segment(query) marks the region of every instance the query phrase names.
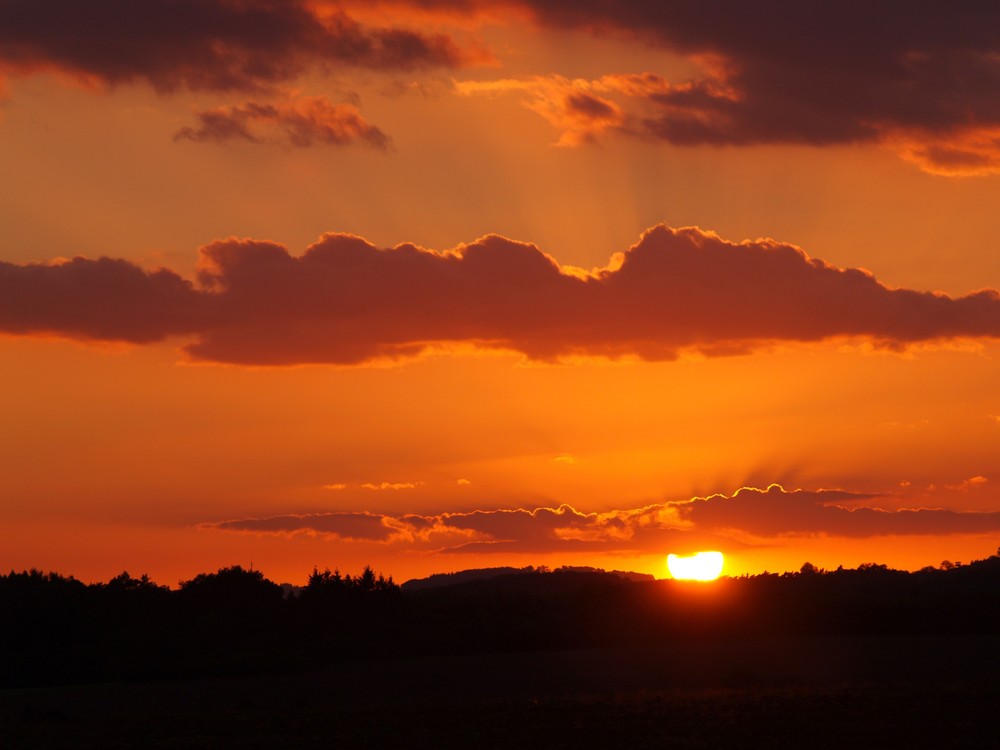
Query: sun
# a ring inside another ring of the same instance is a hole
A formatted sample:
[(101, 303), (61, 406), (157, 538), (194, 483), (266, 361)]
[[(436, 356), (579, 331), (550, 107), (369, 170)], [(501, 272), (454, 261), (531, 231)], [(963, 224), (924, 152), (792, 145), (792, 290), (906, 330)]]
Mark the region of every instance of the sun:
[(690, 556), (680, 556), (670, 553), (667, 558), (667, 567), (672, 577), (681, 580), (689, 580), (708, 581), (717, 579), (721, 575), (724, 564), (724, 558), (722, 553), (717, 551), (702, 551)]

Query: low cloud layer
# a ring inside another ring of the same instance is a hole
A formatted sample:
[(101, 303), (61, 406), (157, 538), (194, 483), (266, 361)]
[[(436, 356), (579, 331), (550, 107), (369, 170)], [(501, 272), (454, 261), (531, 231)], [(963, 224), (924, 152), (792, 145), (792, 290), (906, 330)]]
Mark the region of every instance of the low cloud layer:
[(765, 489), (743, 488), (729, 496), (719, 495), (603, 513), (583, 513), (566, 504), (555, 508), (485, 510), (428, 515), (333, 512), (230, 520), (201, 525), (207, 529), (286, 535), (305, 534), (336, 540), (377, 542), (415, 550), (456, 553), (592, 551), (637, 553), (692, 550), (707, 546), (734, 547), (783, 537), (821, 535), (862, 539), (879, 536), (975, 534), (1000, 532), (1000, 512), (966, 512), (927, 508), (891, 510), (868, 507), (850, 507), (860, 501), (877, 501), (877, 496), (835, 490), (787, 491), (776, 484)]
[(759, 345), (777, 341), (817, 341), (834, 337), (855, 337), (888, 347), (965, 337), (1000, 337), (1000, 294), (990, 289), (955, 298), (936, 293), (886, 287), (864, 270), (835, 268), (793, 246), (770, 240), (731, 243), (701, 229), (657, 226), (606, 267), (589, 274), (564, 268), (535, 246), (492, 235), (447, 252), (430, 251), (408, 244), (382, 250), (353, 235), (328, 234), (297, 258), (274, 242), (228, 239), (202, 247), (196, 283), (165, 269), (149, 272), (123, 260), (81, 258), (50, 264), (0, 264), (0, 332), (65, 336), (83, 340), (146, 343), (177, 335), (189, 339), (184, 351), (195, 360), (260, 365), (315, 363), (353, 364), (410, 357), (437, 346), (459, 344), (519, 352), (535, 360), (556, 360), (578, 355), (669, 360), (688, 349), (714, 355), (748, 352)]
[(292, 79), (308, 70), (335, 67), (356, 67), (380, 70), (407, 70), (431, 66), (458, 67), (484, 58), (481, 51), (460, 49), (449, 37), (393, 25), (372, 27), (360, 24), (333, 5), (297, 0), (106, 0), (91, 3), (74, 0), (0, 0), (0, 67), (16, 74), (53, 70), (101, 85), (145, 83), (162, 92), (181, 89), (219, 91), (258, 91)]

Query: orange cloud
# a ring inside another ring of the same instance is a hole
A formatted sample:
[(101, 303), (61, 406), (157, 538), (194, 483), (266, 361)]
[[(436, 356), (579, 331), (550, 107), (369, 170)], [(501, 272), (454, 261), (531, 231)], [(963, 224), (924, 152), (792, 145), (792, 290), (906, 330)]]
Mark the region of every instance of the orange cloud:
[(307, 147), (315, 145), (342, 145), (359, 141), (379, 150), (389, 149), (392, 140), (377, 127), (367, 122), (354, 105), (345, 103), (336, 104), (321, 96), (307, 96), (285, 102), (263, 103), (252, 101), (196, 113), (199, 123), (196, 128), (184, 127), (175, 134), (174, 140), (209, 141), (220, 143), (232, 141), (245, 141), (258, 144), (281, 143), (298, 147)]
[(922, 131), (908, 132), (903, 129), (887, 132), (884, 140), (895, 148), (903, 158), (914, 163), (926, 172), (949, 176), (974, 176), (1000, 173), (1000, 123), (957, 127), (948, 132), (938, 133)]
[(510, 92), (520, 92), (526, 96), (525, 105), (539, 114), (560, 131), (557, 146), (578, 146), (595, 140), (607, 132), (622, 128), (625, 123), (625, 114), (621, 107), (601, 93), (608, 87), (602, 87), (600, 83), (580, 79), (570, 80), (560, 76), (536, 77), (521, 80), (507, 79), (488, 81), (462, 81), (454, 83), (456, 92), (462, 95), (497, 95)]
[(988, 482), (988, 478), (978, 475), (966, 479), (954, 485), (946, 485), (946, 489), (966, 492), (974, 488), (982, 486)]
[(525, 97), (523, 105), (539, 114), (560, 132), (557, 146), (579, 146), (596, 141), (608, 134), (618, 132), (645, 135), (644, 118), (652, 115), (656, 109), (648, 103), (656, 96), (664, 96), (671, 92), (689, 96), (692, 91), (692, 84), (673, 85), (656, 74), (646, 72), (639, 74), (607, 75), (595, 80), (569, 79), (559, 75), (486, 81), (455, 81), (455, 91), (461, 95), (485, 95), (496, 96), (507, 93), (520, 93)]
[(108, 85), (143, 82), (162, 92), (180, 89), (260, 91), (316, 67), (341, 66), (402, 70), (431, 66), (455, 67), (483, 61), (482, 51), (461, 49), (447, 36), (393, 26), (364, 26), (341, 11), (323, 12), (304, 0), (144, 0), (140, 2), (77, 2), (73, 0), (6, 0), (0, 4), (0, 67), (23, 74), (49, 68)]
[(440, 344), (469, 343), (482, 348), (517, 351), (540, 361), (579, 355), (667, 360), (688, 349), (718, 356), (749, 351), (762, 343), (777, 341), (817, 341), (834, 337), (858, 337), (889, 347), (961, 337), (1000, 337), (1000, 294), (988, 289), (957, 298), (935, 293), (886, 287), (864, 270), (835, 268), (793, 246), (771, 240), (729, 242), (698, 228), (653, 227), (612, 266), (587, 274), (563, 271), (555, 260), (534, 246), (492, 235), (445, 253), (404, 244), (385, 251), (351, 234), (327, 234), (297, 258), (276, 242), (224, 239), (202, 248), (197, 286), (166, 270), (146, 272), (123, 260), (74, 260), (59, 265), (0, 263), (0, 332), (54, 334), (88, 340), (147, 342), (178, 334), (194, 337), (184, 350), (196, 360), (262, 365), (310, 363), (358, 364), (382, 358), (403, 359)]

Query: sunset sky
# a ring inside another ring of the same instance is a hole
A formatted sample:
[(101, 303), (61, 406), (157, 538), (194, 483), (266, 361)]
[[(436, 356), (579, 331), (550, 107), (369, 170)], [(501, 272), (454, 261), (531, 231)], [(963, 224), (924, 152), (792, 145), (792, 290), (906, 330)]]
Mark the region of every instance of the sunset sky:
[(168, 585), (229, 564), (253, 565), (274, 580), (303, 583), (314, 565), (354, 573), (367, 563), (399, 580), (474, 567), (588, 565), (666, 575), (666, 553), (722, 550), (729, 575), (877, 562), (908, 569), (990, 556), (1000, 545), (1000, 14), (998, 4), (690, 1), (400, 0), (0, 0), (0, 571), (43, 568), (94, 582), (127, 570)]

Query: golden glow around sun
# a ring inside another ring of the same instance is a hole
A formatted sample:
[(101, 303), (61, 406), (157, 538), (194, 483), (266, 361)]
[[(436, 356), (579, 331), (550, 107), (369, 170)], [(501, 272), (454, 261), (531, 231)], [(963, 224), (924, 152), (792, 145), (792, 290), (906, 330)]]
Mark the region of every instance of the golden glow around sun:
[(670, 553), (667, 558), (667, 567), (672, 577), (681, 580), (689, 580), (708, 581), (716, 579), (721, 575), (724, 564), (724, 558), (722, 553), (717, 551), (702, 551), (690, 556), (680, 556)]

